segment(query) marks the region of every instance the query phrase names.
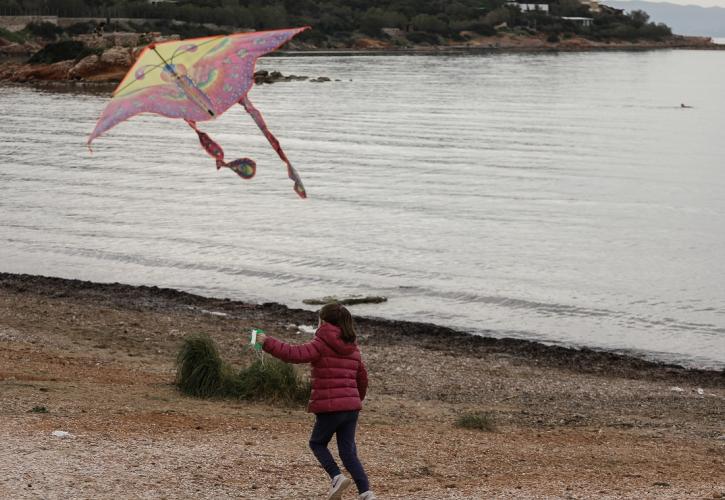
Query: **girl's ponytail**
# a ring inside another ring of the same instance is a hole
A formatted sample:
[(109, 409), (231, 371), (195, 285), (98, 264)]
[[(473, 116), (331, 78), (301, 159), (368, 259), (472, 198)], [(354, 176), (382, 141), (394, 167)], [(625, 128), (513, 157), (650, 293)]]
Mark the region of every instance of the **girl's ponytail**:
[(354, 343), (356, 340), (356, 333), (352, 316), (350, 312), (342, 305), (335, 303), (327, 304), (320, 309), (319, 316), (323, 321), (327, 322), (339, 327), (341, 330), (341, 339), (347, 343)]

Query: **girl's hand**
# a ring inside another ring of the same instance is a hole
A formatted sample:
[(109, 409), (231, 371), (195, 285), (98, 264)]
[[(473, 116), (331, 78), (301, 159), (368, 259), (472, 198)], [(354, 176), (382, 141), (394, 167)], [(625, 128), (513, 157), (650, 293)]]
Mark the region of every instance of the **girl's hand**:
[(258, 333), (256, 337), (256, 341), (261, 345), (263, 345), (265, 341), (266, 337), (267, 336), (263, 333)]

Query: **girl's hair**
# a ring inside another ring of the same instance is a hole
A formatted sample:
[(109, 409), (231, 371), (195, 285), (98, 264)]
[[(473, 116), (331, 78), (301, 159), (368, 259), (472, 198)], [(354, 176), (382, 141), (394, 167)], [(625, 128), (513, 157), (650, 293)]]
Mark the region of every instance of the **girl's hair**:
[(356, 340), (356, 333), (351, 313), (343, 306), (337, 303), (331, 303), (323, 306), (319, 312), (319, 317), (324, 321), (339, 327), (341, 330), (341, 339), (347, 343), (354, 343)]

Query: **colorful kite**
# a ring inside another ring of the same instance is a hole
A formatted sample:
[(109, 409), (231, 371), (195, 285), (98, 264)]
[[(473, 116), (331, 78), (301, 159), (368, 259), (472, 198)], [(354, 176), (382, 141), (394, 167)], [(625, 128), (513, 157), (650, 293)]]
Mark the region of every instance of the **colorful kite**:
[(197, 123), (218, 117), (234, 104), (239, 103), (248, 112), (287, 167), (289, 178), (294, 181), (294, 190), (302, 198), (306, 197), (305, 189), (297, 172), (288, 159), (274, 135), (270, 132), (261, 114), (250, 102), (247, 95), (253, 84), (256, 59), (277, 49), (307, 27), (293, 29), (235, 34), (152, 44), (145, 48), (114, 93), (111, 101), (103, 112), (88, 140), (89, 149), (94, 139), (121, 122), (141, 113), (155, 113), (166, 117), (184, 119), (195, 131), (203, 148), (216, 160), (217, 169), (227, 167), (246, 180), (252, 178), (256, 171), (256, 163), (247, 157), (226, 163), (222, 148), (205, 133), (198, 129)]

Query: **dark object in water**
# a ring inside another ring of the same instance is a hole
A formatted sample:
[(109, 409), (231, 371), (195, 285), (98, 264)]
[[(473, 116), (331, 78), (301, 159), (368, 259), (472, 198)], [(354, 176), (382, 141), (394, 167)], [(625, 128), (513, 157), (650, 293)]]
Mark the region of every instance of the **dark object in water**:
[(303, 300), (303, 303), (309, 305), (324, 305), (330, 303), (337, 303), (343, 305), (352, 305), (366, 303), (381, 303), (387, 301), (387, 297), (379, 296), (352, 296), (340, 299), (334, 296), (330, 296), (319, 299), (307, 299)]

